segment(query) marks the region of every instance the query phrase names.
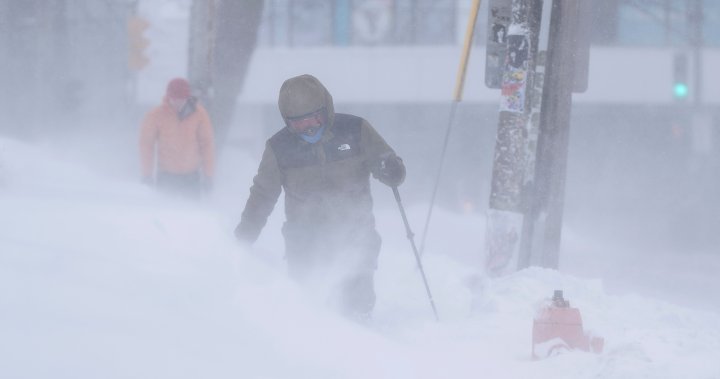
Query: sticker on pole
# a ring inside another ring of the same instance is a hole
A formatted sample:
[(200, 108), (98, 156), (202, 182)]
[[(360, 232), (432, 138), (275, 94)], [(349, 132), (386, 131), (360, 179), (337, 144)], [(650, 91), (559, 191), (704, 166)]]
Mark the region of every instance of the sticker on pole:
[(502, 84), (502, 75), (507, 49), (506, 41), (511, 20), (511, 0), (491, 0), (489, 3), (487, 36), (486, 45), (485, 80), (485, 85), (490, 88), (500, 89)]
[(528, 38), (524, 35), (508, 35), (508, 52), (504, 71), (502, 79), (501, 101), (500, 110), (518, 113), (522, 113), (525, 111), (527, 79), (528, 75), (528, 61), (529, 43)]

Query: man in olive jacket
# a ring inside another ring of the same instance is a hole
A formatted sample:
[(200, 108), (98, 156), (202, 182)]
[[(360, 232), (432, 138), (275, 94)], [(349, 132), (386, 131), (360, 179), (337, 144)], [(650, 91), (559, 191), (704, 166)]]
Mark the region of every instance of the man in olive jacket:
[(297, 280), (308, 280), (318, 273), (317, 269), (338, 265), (347, 269), (340, 286), (340, 299), (342, 310), (353, 317), (368, 317), (375, 304), (373, 277), (382, 240), (375, 228), (369, 174), (391, 187), (400, 185), (405, 179), (405, 168), (402, 161), (366, 120), (356, 116), (334, 112), (332, 97), (318, 79), (310, 75), (302, 75), (285, 80), (280, 90), (279, 110), (287, 125), (268, 140), (240, 222), (235, 231), (236, 238), (251, 245), (258, 237), (280, 194), (284, 190), (286, 219), (282, 231), (285, 241), (285, 254), (290, 275)]

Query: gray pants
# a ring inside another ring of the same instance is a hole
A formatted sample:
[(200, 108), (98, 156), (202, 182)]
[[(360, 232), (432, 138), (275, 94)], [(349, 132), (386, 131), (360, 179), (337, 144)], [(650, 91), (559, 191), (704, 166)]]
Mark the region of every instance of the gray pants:
[(175, 174), (161, 171), (157, 173), (156, 185), (158, 189), (170, 193), (178, 194), (193, 199), (200, 199), (202, 192), (201, 174), (198, 172), (193, 172), (185, 174)]
[(369, 316), (375, 306), (374, 276), (381, 244), (380, 236), (374, 229), (364, 228), (352, 228), (348, 226), (335, 227), (312, 225), (305, 227), (297, 227), (287, 223), (283, 226), (286, 248), (286, 257), (289, 274), (293, 279), (303, 282), (313, 278), (319, 273), (329, 274), (325, 269), (336, 268), (341, 275), (341, 280), (339, 285), (340, 303), (343, 313), (352, 317), (365, 318)]

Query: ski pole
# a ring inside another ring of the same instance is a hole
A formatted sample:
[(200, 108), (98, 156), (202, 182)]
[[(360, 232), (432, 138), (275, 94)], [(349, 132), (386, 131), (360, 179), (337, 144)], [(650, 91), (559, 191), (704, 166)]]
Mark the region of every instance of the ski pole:
[(462, 53), (456, 79), (456, 83), (454, 93), (454, 100), (451, 106), (450, 114), (439, 161), (438, 168), (429, 206), (421, 238), (419, 254), (422, 256), (425, 249), (425, 243), (439, 185), (441, 177), (449, 139), (454, 121), (457, 106), (462, 98), (467, 67), (479, 9), (481, 0), (474, 0), (470, 12), (464, 40)]
[(414, 240), (414, 235), (410, 228), (408, 220), (403, 206), (401, 200), (399, 192), (397, 186), (393, 186), (392, 189), (400, 211), (406, 230), (407, 234), (407, 238), (409, 239), (418, 267), (421, 274), (422, 278), (436, 321), (440, 321), (438, 315), (430, 289), (425, 275), (420, 257), (416, 246)]

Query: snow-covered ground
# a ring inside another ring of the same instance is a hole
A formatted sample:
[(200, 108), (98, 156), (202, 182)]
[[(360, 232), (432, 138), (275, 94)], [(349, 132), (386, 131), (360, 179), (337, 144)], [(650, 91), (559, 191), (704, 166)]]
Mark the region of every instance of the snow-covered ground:
[[(214, 378), (715, 378), (720, 378), (720, 256), (715, 252), (681, 252), (631, 247), (570, 224), (564, 227), (560, 272), (534, 268), (496, 279), (485, 278), (480, 270), (485, 218), (478, 214), (459, 214), (436, 207), (423, 263), (441, 321), (435, 321), (399, 214), (386, 187), (374, 184), (378, 226), (384, 241), (376, 278), (377, 305), (371, 322), (365, 326), (342, 318), (330, 304), (322, 287), (300, 287), (287, 278), (282, 257), (282, 203), (277, 208), (252, 252), (239, 247), (232, 237), (260, 156), (228, 147), (220, 157), (215, 192), (198, 203), (164, 197), (139, 183), (134, 129), (117, 135), (45, 136), (50, 142), (23, 143), (0, 136), (0, 378)], [(167, 79), (185, 74), (188, 0), (141, 1), (140, 13), (150, 20), (151, 64), (138, 75), (138, 100), (146, 105), (159, 101)], [(605, 338), (604, 353), (571, 352), (540, 361), (531, 360), (531, 328), (537, 307), (558, 288), (582, 313), (585, 329)], [(411, 226), (420, 234), (428, 204), (412, 204), (407, 209)], [(276, 91), (277, 85), (266, 82), (252, 93)], [(320, 73), (332, 78), (331, 70), (319, 66)], [(287, 73), (276, 73), (278, 83)], [(348, 100), (341, 92), (335, 100)]]
[[(462, 215), (437, 209), (423, 262), (441, 320), (435, 322), (397, 209), (378, 206), (378, 224), (384, 243), (376, 279), (378, 301), (373, 320), (366, 326), (344, 319), (326, 301), (325, 292), (296, 285), (285, 276), (279, 225), (283, 221), (280, 203), (253, 252), (241, 249), (232, 238), (258, 158), (232, 149), (222, 155), (216, 187), (211, 196), (197, 203), (164, 197), (137, 182), (133, 145), (74, 139), (30, 145), (0, 137), (0, 378), (593, 378), (720, 378), (720, 307), (702, 307), (702, 299), (717, 303), (717, 255), (696, 256), (691, 263), (682, 255), (662, 254), (651, 264), (639, 264), (643, 254), (624, 257), (609, 244), (599, 245), (590, 237), (566, 229), (563, 253), (567, 268), (560, 272), (534, 268), (497, 279), (482, 278), (479, 265), (484, 219), (478, 215)], [(536, 362), (530, 358), (531, 330), (536, 307), (556, 289), (563, 289), (567, 298), (581, 310), (585, 328), (606, 339), (603, 354), (572, 352)], [(414, 205), (408, 208), (410, 222), (417, 230), (423, 222), (427, 206)], [(373, 192), (381, 199), (389, 191), (377, 184)], [(664, 285), (677, 291), (659, 291)]]

